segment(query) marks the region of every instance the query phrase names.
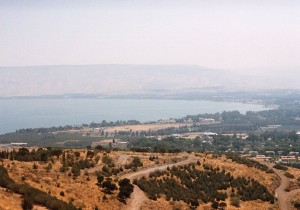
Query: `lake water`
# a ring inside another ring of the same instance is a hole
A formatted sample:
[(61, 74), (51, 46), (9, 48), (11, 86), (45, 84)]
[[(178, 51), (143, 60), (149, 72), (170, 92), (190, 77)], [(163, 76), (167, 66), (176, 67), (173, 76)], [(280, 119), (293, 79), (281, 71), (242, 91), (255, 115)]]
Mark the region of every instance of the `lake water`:
[(109, 121), (128, 120), (134, 119), (142, 122), (173, 118), (183, 117), (189, 115), (207, 113), (213, 113), (225, 111), (237, 110), (244, 114), (247, 111), (258, 111), (268, 109), (262, 105), (227, 102), (199, 101), (185, 100), (161, 100), (147, 99), (143, 100), (129, 99), (4, 99), (0, 101), (0, 133), (13, 132), (18, 129), (25, 128), (47, 127), (65, 125), (80, 125), (83, 123), (100, 122), (103, 120)]

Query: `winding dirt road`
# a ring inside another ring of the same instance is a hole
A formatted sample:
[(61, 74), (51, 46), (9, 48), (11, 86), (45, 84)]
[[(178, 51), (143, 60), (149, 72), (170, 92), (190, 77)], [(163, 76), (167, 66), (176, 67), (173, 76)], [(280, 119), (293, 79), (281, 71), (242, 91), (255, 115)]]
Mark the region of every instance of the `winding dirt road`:
[(292, 210), (294, 209), (292, 205), (291, 204), (291, 200), (299, 191), (300, 193), (300, 189), (296, 189), (289, 192), (285, 191), (289, 186), (290, 181), (289, 180), (283, 173), (283, 172), (277, 169), (273, 168), (274, 164), (264, 162), (260, 161), (262, 163), (268, 166), (270, 170), (271, 168), (277, 176), (281, 179), (281, 182), (279, 187), (275, 189), (275, 196), (277, 197), (280, 210)]
[[(164, 170), (168, 168), (166, 167), (169, 167), (187, 164), (193, 162), (195, 162), (199, 159), (193, 156), (187, 156), (189, 157), (185, 160), (181, 161), (177, 163), (173, 163), (162, 165), (155, 166), (150, 168), (146, 168), (139, 171), (122, 175), (120, 178), (127, 178), (131, 180), (131, 181), (136, 178), (143, 176), (149, 175), (152, 172), (156, 170)], [(131, 198), (129, 199), (127, 205), (122, 209), (127, 210), (139, 210), (144, 201), (148, 199), (145, 194), (138, 186), (134, 186), (134, 190), (132, 194), (131, 193)]]
[(288, 192), (284, 191), (289, 187), (289, 180), (280, 170), (273, 168), (273, 170), (277, 176), (279, 176), (281, 180), (280, 186), (279, 187), (275, 189), (275, 196), (276, 196), (278, 200), (279, 208), (282, 210), (287, 210), (291, 209), (288, 201)]

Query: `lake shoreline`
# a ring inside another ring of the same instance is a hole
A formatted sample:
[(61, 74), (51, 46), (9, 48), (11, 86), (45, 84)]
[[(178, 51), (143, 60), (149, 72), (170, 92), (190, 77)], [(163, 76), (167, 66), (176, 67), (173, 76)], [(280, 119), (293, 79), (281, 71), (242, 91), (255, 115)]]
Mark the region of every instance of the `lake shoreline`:
[(70, 125), (79, 125), (94, 122), (100, 122), (103, 120), (109, 121), (126, 120), (137, 120), (141, 122), (157, 121), (163, 119), (177, 118), (184, 117), (188, 115), (194, 115), (207, 113), (212, 114), (224, 111), (232, 111), (236, 110), (242, 113), (249, 111), (260, 111), (273, 109), (273, 107), (266, 107), (264, 104), (251, 102), (251, 103), (228, 101), (197, 100), (157, 99), (63, 99), (4, 99), (0, 99), (0, 133), (8, 133), (16, 130), (25, 128), (48, 127)]

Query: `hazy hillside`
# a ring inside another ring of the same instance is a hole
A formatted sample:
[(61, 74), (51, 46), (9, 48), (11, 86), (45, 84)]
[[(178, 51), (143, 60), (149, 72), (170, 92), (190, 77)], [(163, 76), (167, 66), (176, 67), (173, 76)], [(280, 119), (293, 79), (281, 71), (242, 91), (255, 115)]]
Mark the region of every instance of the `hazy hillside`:
[(164, 91), (173, 92), (187, 92), (229, 90), (245, 90), (254, 89), (283, 88), (300, 88), (297, 78), (300, 78), (300, 73), (296, 71), (287, 72), (281, 71), (272, 72), (272, 70), (264, 71), (248, 74), (246, 70), (243, 74), (238, 74), (233, 71), (211, 69), (197, 66), (185, 65), (167, 65), (163, 66), (147, 65), (83, 65), (81, 66), (51, 66), (29, 67), (0, 67), (0, 96), (17, 96), (42, 95), (72, 93), (96, 93), (106, 95), (118, 95), (142, 93), (145, 94), (153, 92), (159, 93)]

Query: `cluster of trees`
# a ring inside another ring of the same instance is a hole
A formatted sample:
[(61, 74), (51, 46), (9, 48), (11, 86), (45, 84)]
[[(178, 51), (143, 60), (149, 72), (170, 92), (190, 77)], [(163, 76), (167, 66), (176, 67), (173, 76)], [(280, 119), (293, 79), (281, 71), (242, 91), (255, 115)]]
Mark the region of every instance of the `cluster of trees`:
[(165, 153), (167, 152), (176, 153), (183, 151), (191, 150), (193, 147), (193, 142), (190, 140), (172, 137), (169, 137), (165, 139), (160, 141), (158, 139), (154, 138), (148, 138), (136, 139), (129, 142), (128, 147), (131, 148), (131, 147), (136, 148), (147, 148), (152, 151), (156, 152)]
[(102, 156), (102, 161), (105, 165), (102, 167), (101, 171), (98, 171), (97, 174), (98, 177), (109, 177), (113, 175), (117, 175), (124, 170), (122, 166), (116, 168), (111, 157), (105, 153), (103, 157)]
[[(181, 138), (169, 137), (162, 140), (161, 141), (155, 138), (141, 138), (129, 139), (128, 147), (133, 151), (142, 152), (146, 152), (150, 151), (164, 153), (168, 152), (171, 153), (175, 153), (183, 151), (201, 151), (199, 152), (207, 151), (224, 152), (231, 151), (235, 152), (240, 151), (245, 148), (257, 151), (261, 154), (265, 154), (267, 150), (268, 151), (274, 151), (276, 154), (278, 151), (282, 151), (282, 155), (287, 155), (293, 151), (298, 151), (300, 144), (299, 137), (294, 130), (289, 132), (283, 131), (274, 130), (272, 131), (266, 131), (261, 134), (250, 133), (247, 139), (242, 139), (236, 135), (231, 136), (219, 135), (214, 136), (213, 139), (209, 139), (206, 137), (198, 137), (192, 140)], [(210, 129), (203, 128), (202, 132), (203, 131), (209, 131)], [(206, 126), (212, 126), (211, 124)]]
[[(105, 178), (106, 175), (100, 172), (100, 174), (98, 171), (97, 176), (97, 185), (103, 189), (103, 193), (104, 192), (107, 194), (111, 194), (113, 191), (118, 190), (118, 188), (116, 184), (114, 183), (110, 177), (107, 177)], [(122, 179), (118, 182), (119, 188), (119, 189), (118, 198), (121, 202), (126, 203), (126, 199), (130, 197), (130, 196), (133, 191), (134, 186), (131, 184), (129, 179), (125, 178), (126, 179)]]
[(23, 199), (22, 204), (23, 209), (32, 209), (33, 204), (36, 204), (44, 206), (50, 209), (57, 210), (77, 210), (77, 208), (70, 203), (69, 204), (54, 197), (42, 191), (32, 187), (29, 185), (25, 183), (21, 183), (19, 184), (14, 182), (9, 176), (6, 169), (5, 170), (4, 166), (0, 166), (0, 186), (4, 188), (6, 188), (16, 193), (23, 195)]
[(142, 167), (143, 165), (143, 164), (140, 159), (139, 157), (133, 157), (133, 161), (132, 159), (131, 163), (127, 164), (124, 165), (124, 168), (127, 169), (133, 169), (131, 170), (136, 171), (138, 167)]
[(192, 206), (198, 206), (200, 202), (208, 203), (209, 202), (213, 203), (212, 207), (220, 206), (220, 202), (225, 201), (228, 197), (240, 199), (244, 201), (261, 199), (263, 201), (274, 203), (274, 196), (268, 191), (266, 187), (262, 185), (258, 182), (252, 179), (246, 179), (242, 177), (235, 178), (228, 172), (222, 171), (218, 168), (214, 168), (208, 165), (204, 166), (205, 170), (201, 171), (195, 168), (195, 163), (182, 166), (168, 168), (164, 171), (156, 171), (150, 174), (149, 178), (142, 177), (140, 180), (134, 180), (134, 183), (138, 185), (146, 193), (149, 198), (155, 200), (163, 195), (165, 196), (167, 200), (173, 199), (175, 201), (181, 200)]
[(239, 156), (234, 154), (228, 154), (230, 153), (226, 154), (227, 159), (231, 159), (232, 161), (237, 163), (247, 165), (245, 166), (256, 168), (262, 171), (266, 172), (268, 171), (268, 167), (265, 165), (260, 163), (260, 162), (250, 159), (242, 157)]
[(108, 166), (110, 167), (114, 167), (114, 164), (112, 158), (106, 154), (102, 157), (102, 162)]
[(117, 126), (128, 125), (135, 125), (142, 124), (139, 121), (135, 120), (129, 120), (125, 121), (119, 120), (115, 122), (108, 122), (104, 120), (100, 123), (95, 123), (93, 122), (89, 124), (84, 124), (81, 126), (86, 127), (92, 128), (107, 127)]
[(157, 160), (158, 158), (158, 156), (150, 156), (149, 159), (151, 161)]
[(280, 150), (282, 155), (287, 155), (291, 152), (298, 151), (300, 144), (299, 137), (295, 131), (285, 131), (273, 130), (271, 131), (265, 131), (259, 135), (250, 133), (246, 140), (239, 139), (235, 136), (225, 139), (219, 135), (218, 137), (214, 137), (213, 146), (212, 150), (219, 151), (224, 151), (230, 148), (235, 151), (239, 151), (246, 147), (252, 150), (256, 150), (261, 154), (266, 154), (266, 151), (273, 151), (277, 154)]
[(97, 176), (97, 185), (103, 189), (103, 193), (104, 192), (107, 194), (112, 194), (112, 192), (119, 189), (118, 195), (118, 199), (122, 202), (126, 203), (126, 199), (129, 198), (133, 191), (134, 187), (130, 182), (130, 180), (126, 178), (122, 179), (118, 182), (119, 188), (117, 186), (112, 180), (111, 178), (107, 177), (105, 178), (103, 175), (99, 174)]
[(80, 153), (76, 151), (74, 153), (70, 151), (66, 152), (65, 150), (62, 154), (62, 158), (61, 162), (62, 166), (60, 168), (60, 172), (64, 172), (68, 171), (71, 166), (71, 173), (72, 173), (74, 177), (76, 177), (80, 175), (80, 171), (87, 168), (91, 168), (95, 166), (96, 163), (95, 163), (93, 159), (89, 156), (85, 159), (80, 159)]
[(104, 192), (107, 194), (112, 194), (112, 191), (114, 191), (118, 189), (117, 185), (113, 182), (111, 178), (107, 177), (102, 183), (99, 183), (99, 179), (97, 176), (98, 184), (98, 185), (102, 187)]
[(288, 105), (286, 104), (277, 109), (261, 111), (257, 112), (249, 111), (243, 114), (237, 111), (225, 111), (221, 113), (209, 114), (203, 114), (185, 117), (177, 120), (177, 122), (183, 122), (188, 119), (192, 119), (194, 123), (195, 122), (199, 122), (199, 118), (210, 118), (223, 121), (217, 124), (199, 125), (194, 124), (193, 131), (201, 131), (224, 132), (256, 131), (260, 127), (264, 127), (268, 125), (282, 125), (286, 126), (295, 125), (300, 126), (300, 121), (296, 119), (299, 115), (300, 110), (299, 106)]
[(70, 125), (67, 125), (63, 126), (56, 127), (44, 128), (34, 128), (20, 129), (15, 132), (18, 133), (33, 133), (31, 132), (40, 133), (44, 133), (60, 131), (64, 131), (72, 129), (73, 130), (78, 130), (82, 127), (80, 126), (74, 126)]
[[(95, 137), (85, 136), (81, 135), (83, 134), (79, 132), (59, 132), (54, 134), (53, 132), (39, 133), (37, 129), (33, 129), (32, 132), (26, 132), (24, 133), (20, 132), (8, 133), (0, 135), (0, 143), (7, 144), (13, 142), (17, 139), (21, 142), (29, 143), (28, 144), (28, 146), (52, 147), (56, 147), (60, 145), (64, 147), (73, 147), (71, 148), (78, 147), (82, 148), (90, 145), (94, 140), (95, 142)], [(75, 139), (79, 141), (66, 141), (69, 140), (73, 140)], [(63, 144), (56, 144), (62, 142), (65, 141)]]
[(101, 172), (98, 172), (101, 174), (105, 176), (109, 177), (113, 175), (117, 175), (124, 170), (122, 166), (118, 167), (110, 167), (106, 165), (104, 167), (103, 165)]
[[(115, 166), (111, 157), (110, 158), (107, 154), (103, 156), (102, 161), (105, 165), (103, 166), (101, 171), (97, 171), (96, 173), (97, 179), (97, 185), (102, 188), (104, 193), (108, 194), (112, 194), (112, 192), (119, 189), (118, 198), (120, 201), (126, 203), (126, 198), (129, 198), (131, 194), (133, 191), (134, 186), (131, 184), (129, 179), (123, 179), (118, 182), (119, 188), (118, 188), (116, 183), (112, 180), (111, 176), (113, 175), (117, 175), (119, 173), (123, 171), (123, 167), (115, 167)], [(125, 165), (126, 170), (127, 169), (133, 169), (133, 170), (143, 165), (139, 158), (138, 157), (134, 157), (131, 163)]]
[(146, 132), (141, 133), (141, 135), (147, 136), (160, 135), (170, 135), (176, 133), (176, 134), (185, 133), (189, 132), (189, 128), (186, 126), (181, 126), (177, 128), (173, 127), (161, 129), (155, 130), (150, 130)]
[(22, 161), (30, 162), (34, 161), (38, 161), (47, 162), (51, 157), (56, 156), (58, 159), (62, 153), (62, 150), (60, 149), (53, 149), (49, 147), (47, 149), (39, 148), (38, 150), (34, 150), (34, 149), (31, 151), (30, 152), (28, 148), (21, 148), (18, 150), (13, 150), (9, 152), (7, 151), (2, 151), (0, 154), (0, 158), (5, 159), (15, 160)]
[(126, 178), (121, 180), (118, 183), (119, 187), (120, 185), (119, 190), (118, 197), (120, 201), (126, 203), (126, 199), (129, 198), (133, 191), (134, 187), (130, 182), (130, 180)]

